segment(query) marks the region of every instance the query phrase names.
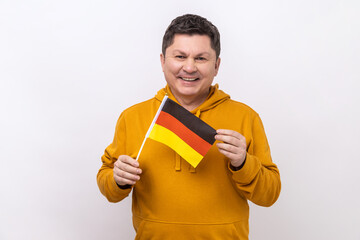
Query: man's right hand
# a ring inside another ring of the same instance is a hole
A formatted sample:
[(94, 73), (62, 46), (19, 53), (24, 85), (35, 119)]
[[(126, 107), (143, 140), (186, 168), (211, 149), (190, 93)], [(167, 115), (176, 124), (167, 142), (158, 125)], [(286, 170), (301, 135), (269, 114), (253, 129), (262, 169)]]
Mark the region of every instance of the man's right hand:
[(114, 167), (113, 172), (114, 178), (117, 184), (121, 186), (129, 185), (133, 185), (140, 179), (139, 175), (143, 172), (142, 171), (139, 167), (139, 162), (129, 156), (125, 155), (121, 155), (118, 159), (114, 164)]

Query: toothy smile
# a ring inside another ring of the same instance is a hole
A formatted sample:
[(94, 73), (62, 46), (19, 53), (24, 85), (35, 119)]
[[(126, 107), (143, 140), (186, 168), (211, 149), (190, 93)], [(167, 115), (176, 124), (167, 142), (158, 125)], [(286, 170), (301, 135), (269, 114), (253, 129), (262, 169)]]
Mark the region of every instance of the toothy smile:
[(190, 78), (180, 77), (182, 80), (187, 81), (194, 81), (200, 79), (198, 78)]

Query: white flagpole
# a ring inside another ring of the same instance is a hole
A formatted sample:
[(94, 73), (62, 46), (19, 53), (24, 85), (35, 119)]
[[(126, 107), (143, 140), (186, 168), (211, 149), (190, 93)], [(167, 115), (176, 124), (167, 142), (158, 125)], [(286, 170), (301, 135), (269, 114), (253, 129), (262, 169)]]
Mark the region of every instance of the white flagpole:
[(168, 98), (168, 97), (169, 96), (165, 95), (153, 120), (147, 132), (140, 148), (139, 152), (137, 156), (136, 161), (138, 161), (140, 154), (146, 141), (146, 140), (148, 137), (158, 117), (163, 107), (163, 106)]

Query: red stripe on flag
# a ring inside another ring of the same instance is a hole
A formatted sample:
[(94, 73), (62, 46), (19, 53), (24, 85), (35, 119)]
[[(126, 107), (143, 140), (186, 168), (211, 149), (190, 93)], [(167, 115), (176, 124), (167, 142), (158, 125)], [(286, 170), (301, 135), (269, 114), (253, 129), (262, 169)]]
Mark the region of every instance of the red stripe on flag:
[(203, 156), (204, 156), (211, 147), (211, 144), (210, 144), (192, 131), (183, 124), (177, 119), (171, 115), (165, 112), (161, 111), (156, 122), (156, 124), (158, 124), (168, 129), (173, 132), (178, 136), (185, 142), (195, 150)]

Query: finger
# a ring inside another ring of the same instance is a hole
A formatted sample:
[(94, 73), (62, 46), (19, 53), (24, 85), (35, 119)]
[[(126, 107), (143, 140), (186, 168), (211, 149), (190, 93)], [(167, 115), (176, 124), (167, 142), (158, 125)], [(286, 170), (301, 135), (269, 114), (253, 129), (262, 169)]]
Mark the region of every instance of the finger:
[(232, 136), (239, 139), (241, 139), (244, 137), (241, 134), (233, 130), (225, 129), (218, 129), (217, 132), (217, 134), (223, 135)]
[(245, 151), (235, 152), (231, 152), (219, 147), (218, 148), (219, 152), (229, 159), (230, 160), (232, 165), (236, 167), (241, 165), (245, 159), (246, 155), (246, 153)]
[(126, 172), (133, 174), (141, 174), (142, 172), (142, 171), (139, 167), (135, 167), (127, 163), (122, 162), (121, 159), (119, 159), (115, 162), (114, 166), (114, 170), (119, 169)]
[(138, 181), (140, 178), (140, 176), (136, 174), (134, 174), (124, 171), (120, 169), (114, 169), (114, 176), (118, 176), (117, 177), (129, 180)]
[(126, 164), (122, 164), (119, 166), (119, 170), (120, 169), (125, 172), (133, 174), (136, 174), (137, 175), (142, 173), (142, 170), (140, 168), (131, 166), (131, 165)]
[(115, 175), (114, 178), (117, 184), (122, 185), (122, 186), (125, 185), (133, 185), (137, 182), (136, 181), (122, 178), (118, 176)]
[(219, 149), (220, 154), (221, 153), (226, 157), (231, 160), (231, 161), (236, 160), (240, 158), (238, 155), (227, 151), (223, 149)]
[(241, 153), (241, 149), (239, 147), (225, 143), (218, 143), (216, 144), (218, 148), (227, 152), (233, 153), (236, 154)]
[(225, 143), (230, 144), (234, 146), (240, 146), (241, 144), (241, 140), (235, 137), (226, 135), (216, 135), (215, 138), (216, 140), (221, 141)]
[(139, 176), (137, 175), (141, 174), (141, 169), (137, 168), (133, 168), (130, 166), (131, 167), (130, 171), (128, 170), (124, 170), (121, 168), (114, 168), (114, 175), (117, 175), (121, 177), (136, 180), (138, 180), (137, 177), (132, 177), (135, 176)]
[(118, 160), (122, 161), (121, 162), (129, 164), (135, 167), (139, 167), (139, 162), (129, 156), (125, 155), (120, 155), (122, 156), (119, 156)]

